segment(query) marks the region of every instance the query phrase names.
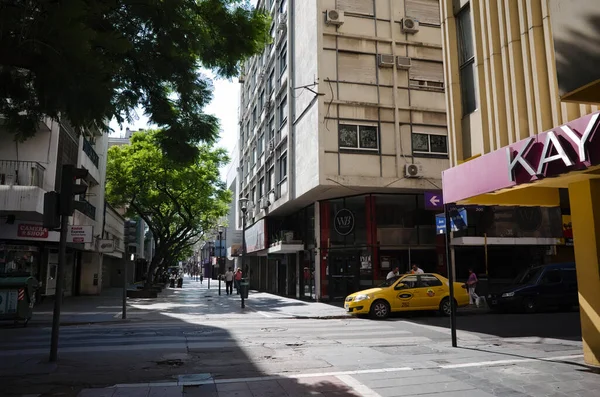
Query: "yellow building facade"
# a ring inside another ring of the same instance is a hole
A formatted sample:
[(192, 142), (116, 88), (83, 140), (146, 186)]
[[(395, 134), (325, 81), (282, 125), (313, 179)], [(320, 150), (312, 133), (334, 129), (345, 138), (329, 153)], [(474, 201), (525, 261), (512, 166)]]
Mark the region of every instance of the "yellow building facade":
[(443, 173), (444, 202), (492, 205), (559, 206), (559, 188), (568, 189), (570, 201), (577, 269), (585, 362), (600, 366), (600, 229), (600, 192), (600, 148), (594, 136), (599, 128), (598, 104), (600, 100), (600, 91), (591, 88), (600, 81), (593, 67), (582, 68), (586, 58), (595, 59), (596, 53), (585, 44), (594, 43), (600, 36), (594, 29), (599, 16), (592, 0), (579, 0), (576, 7), (566, 0), (440, 0), (444, 54), (449, 143), (451, 168)]

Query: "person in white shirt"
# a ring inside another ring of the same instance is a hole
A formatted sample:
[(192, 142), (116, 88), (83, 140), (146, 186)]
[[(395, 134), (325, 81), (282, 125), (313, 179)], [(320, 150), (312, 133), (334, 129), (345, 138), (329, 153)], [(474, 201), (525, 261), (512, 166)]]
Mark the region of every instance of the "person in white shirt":
[(413, 264), (411, 274), (422, 274), (425, 272), (415, 264)]
[(387, 274), (386, 279), (387, 280), (392, 279), (390, 278), (398, 277), (399, 275), (399, 269), (400, 268), (396, 267)]
[(230, 267), (226, 273), (224, 275), (226, 286), (226, 294), (228, 295), (232, 295), (233, 291), (233, 286), (234, 274), (231, 267)]

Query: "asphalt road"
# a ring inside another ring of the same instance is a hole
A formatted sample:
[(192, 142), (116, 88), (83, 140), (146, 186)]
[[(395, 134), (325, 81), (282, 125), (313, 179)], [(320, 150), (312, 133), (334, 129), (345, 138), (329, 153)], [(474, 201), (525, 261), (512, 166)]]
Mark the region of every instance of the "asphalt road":
[[(0, 329), (0, 380), (3, 385), (2, 395), (17, 395), (31, 393), (58, 393), (50, 395), (76, 396), (80, 389), (127, 383), (171, 381), (183, 374), (209, 374), (214, 379), (244, 379), (276, 374), (282, 376), (312, 375), (338, 373), (353, 374), (370, 388), (389, 387), (388, 391), (379, 391), (377, 395), (408, 395), (427, 394), (418, 392), (397, 394), (396, 384), (381, 382), (382, 373), (400, 368), (432, 372), (454, 371), (466, 364), (467, 368), (499, 360), (513, 360), (527, 362), (533, 358), (576, 357), (581, 355), (578, 313), (554, 313), (531, 315), (467, 315), (459, 317), (459, 349), (450, 348), (448, 318), (424, 314), (396, 316), (386, 322), (352, 318), (342, 319), (308, 319), (267, 317), (259, 312), (230, 316), (222, 311), (232, 309), (224, 304), (210, 313), (197, 313), (184, 293), (171, 297), (170, 307), (186, 308), (183, 313), (165, 311), (162, 318), (156, 313), (130, 322), (67, 326), (61, 329), (58, 366), (46, 363), (49, 350), (50, 329), (46, 327)], [(476, 384), (464, 383), (456, 391), (464, 395), (477, 388)], [(489, 395), (512, 396), (506, 390)], [(380, 371), (379, 379), (369, 371)], [(536, 368), (537, 373), (546, 369)]]

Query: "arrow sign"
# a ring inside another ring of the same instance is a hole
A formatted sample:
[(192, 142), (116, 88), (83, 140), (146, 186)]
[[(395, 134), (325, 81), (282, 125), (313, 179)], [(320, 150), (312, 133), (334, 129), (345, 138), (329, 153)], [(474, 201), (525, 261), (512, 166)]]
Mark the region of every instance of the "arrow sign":
[(439, 210), (443, 208), (443, 197), (441, 191), (435, 191), (431, 192), (424, 192), (424, 199), (425, 209), (432, 210)]

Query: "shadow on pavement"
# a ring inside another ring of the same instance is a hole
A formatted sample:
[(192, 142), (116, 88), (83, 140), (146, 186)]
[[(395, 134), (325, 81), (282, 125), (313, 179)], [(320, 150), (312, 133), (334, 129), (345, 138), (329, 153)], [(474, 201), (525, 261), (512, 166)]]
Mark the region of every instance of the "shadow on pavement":
[[(521, 338), (530, 337), (559, 339), (573, 341), (581, 341), (582, 337), (579, 312), (552, 312), (529, 314), (479, 313), (458, 310), (457, 317), (457, 329), (463, 331), (503, 338)], [(392, 320), (402, 320), (420, 324), (450, 329), (450, 318), (426, 312), (412, 312), (393, 315)]]
[[(76, 397), (84, 389), (109, 387), (118, 384), (176, 382), (181, 375), (208, 374), (216, 381), (199, 386), (184, 387), (184, 396), (190, 397), (247, 396), (276, 397), (297, 396), (360, 396), (340, 378), (328, 374), (296, 377), (277, 374), (277, 364), (285, 359), (283, 354), (279, 354), (275, 339), (273, 346), (249, 343), (245, 345), (225, 328), (187, 322), (181, 319), (163, 315), (160, 319), (151, 323), (124, 324), (104, 323), (82, 326), (61, 326), (61, 344), (72, 343), (72, 339), (63, 339), (72, 331), (80, 336), (77, 344), (83, 348), (103, 345), (110, 347), (110, 351), (89, 349), (84, 352), (67, 351), (67, 346), (59, 347), (59, 360), (57, 364), (48, 364), (48, 353), (2, 357), (1, 361), (14, 359), (13, 365), (5, 361), (0, 367), (0, 381), (3, 385), (0, 394), (4, 396), (32, 394), (51, 396)], [(24, 349), (31, 349), (30, 342), (33, 333), (50, 337), (50, 328), (2, 330), (2, 338), (11, 332), (16, 344)], [(139, 349), (148, 333), (163, 338), (165, 344), (172, 343), (173, 347)], [(174, 338), (184, 336), (185, 342), (173, 343)], [(112, 340), (116, 339), (128, 338), (129, 342)], [(159, 392), (161, 396), (169, 397), (175, 394), (163, 394)]]

